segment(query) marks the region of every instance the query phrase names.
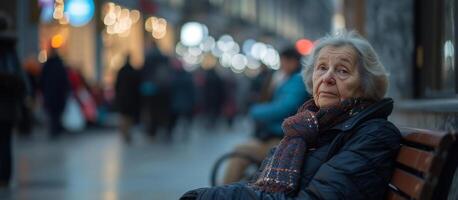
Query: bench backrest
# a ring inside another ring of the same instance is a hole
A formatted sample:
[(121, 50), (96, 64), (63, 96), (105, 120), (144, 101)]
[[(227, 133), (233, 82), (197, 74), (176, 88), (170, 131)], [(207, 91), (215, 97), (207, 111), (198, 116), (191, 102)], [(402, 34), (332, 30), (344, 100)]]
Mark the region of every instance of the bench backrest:
[(449, 147), (455, 140), (455, 135), (447, 132), (443, 132), (427, 130), (407, 128), (402, 128), (403, 141), (396, 160), (397, 161), (396, 168), (393, 174), (390, 185), (390, 189), (387, 196), (388, 200), (414, 199), (421, 200), (431, 199), (433, 195), (434, 190), (438, 183), (438, 179), (446, 161)]

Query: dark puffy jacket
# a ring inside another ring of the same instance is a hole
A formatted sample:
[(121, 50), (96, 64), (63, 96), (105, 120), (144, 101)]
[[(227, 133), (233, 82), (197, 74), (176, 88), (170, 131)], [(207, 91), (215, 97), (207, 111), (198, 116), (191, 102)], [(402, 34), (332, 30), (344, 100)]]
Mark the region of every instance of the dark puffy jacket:
[(121, 113), (135, 118), (138, 117), (140, 110), (140, 73), (136, 70), (127, 62), (118, 72), (117, 79), (115, 85), (115, 97), (116, 109)]
[(212, 200), (243, 199), (281, 200), (286, 199), (304, 200), (315, 199), (350, 199), (354, 200), (363, 199), (383, 199), (391, 176), (395, 157), (400, 146), (401, 135), (398, 129), (390, 122), (385, 119), (391, 113), (394, 102), (390, 99), (385, 99), (367, 108), (362, 112), (322, 134), (333, 137), (323, 137), (326, 143), (313, 151), (308, 153), (303, 165), (300, 191), (293, 194), (269, 193), (255, 190), (246, 184), (240, 183), (210, 188), (203, 188), (191, 191), (185, 194), (182, 199)]
[(59, 55), (55, 54), (56, 55), (51, 56), (43, 66), (41, 74), (41, 87), (43, 94), (43, 99), (46, 110), (50, 113), (58, 114), (63, 112), (65, 107), (68, 95), (71, 90), (70, 83), (68, 79), (68, 75), (63, 62)]
[(16, 41), (15, 37), (5, 34), (0, 34), (0, 122), (14, 123), (18, 118), (21, 104), (26, 96), (27, 94), (28, 84), (26, 76), (22, 69), (15, 49)]

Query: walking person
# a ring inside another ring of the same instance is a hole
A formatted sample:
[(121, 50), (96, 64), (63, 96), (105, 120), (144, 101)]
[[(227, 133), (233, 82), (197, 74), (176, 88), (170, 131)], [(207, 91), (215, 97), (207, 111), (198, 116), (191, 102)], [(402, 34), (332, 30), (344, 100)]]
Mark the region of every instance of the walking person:
[(27, 81), (25, 73), (23, 72), (18, 59), (15, 48), (16, 42), (14, 35), (6, 31), (7, 27), (1, 25), (6, 25), (5, 20), (6, 19), (0, 18), (0, 188), (8, 187), (11, 181), (12, 171), (12, 138), (13, 128), (18, 121), (21, 104), (24, 103), (27, 92)]
[(130, 128), (137, 120), (139, 116), (140, 108), (140, 94), (139, 90), (140, 84), (140, 75), (138, 71), (132, 67), (129, 63), (129, 57), (127, 57), (125, 63), (118, 73), (115, 85), (115, 105), (117, 110), (120, 114), (120, 118), (119, 123), (120, 131), (125, 142), (129, 143), (131, 140)]
[(44, 63), (43, 68), (41, 73), (40, 82), (41, 88), (43, 95), (44, 108), (48, 115), (49, 125), (49, 134), (52, 139), (54, 139), (60, 136), (63, 129), (61, 119), (63, 113), (65, 108), (66, 102), (71, 90), (70, 83), (68, 79), (68, 75), (63, 62), (56, 49), (52, 48), (51, 47), (48, 60)]
[(172, 72), (170, 65), (170, 58), (162, 54), (158, 48), (152, 47), (146, 54), (144, 66), (141, 70), (142, 82), (141, 82), (142, 106), (146, 113), (146, 128), (151, 139), (155, 137), (160, 128), (166, 128), (166, 138), (170, 139), (171, 134), (168, 128), (171, 120), (171, 97), (172, 91), (170, 90), (171, 86)]

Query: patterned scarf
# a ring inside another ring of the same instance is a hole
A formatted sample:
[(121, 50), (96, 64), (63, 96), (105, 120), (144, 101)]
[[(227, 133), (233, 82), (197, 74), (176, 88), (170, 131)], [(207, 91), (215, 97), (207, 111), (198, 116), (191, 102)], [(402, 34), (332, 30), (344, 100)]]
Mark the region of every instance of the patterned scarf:
[(280, 142), (272, 156), (267, 158), (263, 164), (265, 166), (263, 170), (252, 186), (257, 189), (268, 192), (284, 192), (289, 193), (297, 190), (299, 183), (301, 170), (307, 148), (315, 147), (320, 134), (326, 130), (346, 120), (359, 112), (368, 106), (373, 102), (358, 98), (354, 98), (343, 101), (339, 105), (329, 108), (319, 109), (315, 104), (313, 99), (306, 102), (300, 107), (296, 115), (290, 117), (284, 120), (282, 127), (284, 133), (284, 137)]

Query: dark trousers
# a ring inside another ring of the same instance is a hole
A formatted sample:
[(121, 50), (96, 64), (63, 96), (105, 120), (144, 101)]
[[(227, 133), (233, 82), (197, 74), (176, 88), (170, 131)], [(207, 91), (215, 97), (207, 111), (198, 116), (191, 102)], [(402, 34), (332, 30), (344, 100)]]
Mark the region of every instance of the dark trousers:
[(49, 112), (49, 132), (51, 137), (56, 137), (60, 136), (61, 133), (63, 129), (61, 119), (63, 113), (61, 112)]
[(12, 131), (13, 125), (12, 123), (0, 122), (0, 183), (9, 183), (11, 177), (12, 171)]

